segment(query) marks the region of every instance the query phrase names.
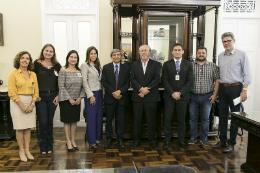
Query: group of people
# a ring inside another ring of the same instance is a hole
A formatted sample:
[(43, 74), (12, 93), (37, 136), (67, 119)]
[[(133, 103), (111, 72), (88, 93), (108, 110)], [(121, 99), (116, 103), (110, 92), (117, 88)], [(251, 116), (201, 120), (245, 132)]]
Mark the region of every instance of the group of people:
[(30, 128), (35, 127), (36, 123), (36, 114), (39, 122), (38, 142), (41, 154), (53, 153), (53, 118), (58, 103), (60, 108), (60, 119), (64, 124), (64, 129), (66, 137), (68, 151), (80, 150), (75, 141), (77, 123), (80, 119), (80, 104), (84, 97), (85, 104), (87, 129), (86, 127), (87, 140), (91, 148), (96, 149), (100, 143), (102, 135), (103, 101), (106, 109), (106, 141), (104, 147), (109, 149), (112, 143), (113, 137), (112, 120), (116, 112), (118, 121), (117, 126), (117, 142), (120, 148), (126, 148), (123, 141), (124, 135), (126, 95), (131, 83), (133, 88), (132, 96), (134, 117), (134, 142), (130, 148), (134, 149), (141, 143), (142, 118), (143, 114), (147, 117), (148, 139), (152, 148), (157, 149), (157, 143), (155, 139), (155, 120), (157, 104), (160, 99), (158, 85), (161, 79), (164, 89), (164, 127), (165, 141), (162, 147), (166, 149), (171, 145), (171, 127), (174, 108), (177, 112), (178, 122), (178, 146), (187, 149), (188, 145), (184, 142), (185, 136), (185, 118), (187, 109), (189, 105), (190, 121), (190, 138), (187, 144), (194, 144), (197, 139), (198, 116), (201, 116), (200, 140), (203, 145), (208, 146), (209, 116), (212, 105), (217, 95), (219, 95), (219, 118), (220, 140), (213, 148), (224, 148), (223, 152), (231, 152), (236, 142), (238, 127), (231, 122), (230, 139), (227, 141), (227, 131), (229, 108), (234, 112), (240, 111), (240, 104), (234, 106), (232, 99), (241, 96), (241, 103), (247, 99), (247, 89), (252, 77), (248, 58), (245, 52), (234, 48), (235, 39), (233, 33), (227, 32), (222, 35), (222, 41), (225, 51), (219, 55), (218, 60), (219, 66), (206, 60), (208, 50), (204, 47), (198, 47), (196, 54), (196, 61), (191, 63), (181, 58), (184, 53), (183, 46), (178, 43), (174, 44), (172, 50), (173, 59), (164, 63), (162, 68), (159, 62), (150, 59), (151, 48), (147, 45), (141, 45), (139, 49), (140, 60), (133, 63), (131, 67), (121, 63), (122, 54), (120, 50), (113, 49), (110, 55), (112, 62), (101, 67), (98, 55), (98, 50), (92, 46), (87, 49), (85, 62), (79, 67), (79, 55), (74, 49), (67, 54), (65, 67), (61, 67), (56, 58), (55, 48), (51, 44), (47, 44), (43, 47), (38, 59), (33, 62), (31, 55), (25, 51), (18, 53), (14, 60), (15, 70), (10, 73), (8, 84), (8, 93), (10, 98), (11, 114), (19, 148), (19, 153), (21, 160), (34, 159), (29, 150), (30, 136)]

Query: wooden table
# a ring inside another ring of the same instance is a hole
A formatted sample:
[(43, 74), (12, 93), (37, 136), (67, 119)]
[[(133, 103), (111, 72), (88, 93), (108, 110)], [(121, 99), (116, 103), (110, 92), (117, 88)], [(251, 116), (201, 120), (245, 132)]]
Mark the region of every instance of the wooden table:
[(236, 125), (248, 131), (248, 141), (247, 154), (246, 163), (242, 164), (241, 167), (241, 168), (246, 170), (250, 172), (260, 172), (260, 124), (259, 117), (257, 120), (257, 116), (253, 116), (253, 118), (247, 118), (249, 117), (247, 113), (243, 112), (240, 112), (236, 113), (231, 113), (231, 116), (233, 116), (233, 120)]

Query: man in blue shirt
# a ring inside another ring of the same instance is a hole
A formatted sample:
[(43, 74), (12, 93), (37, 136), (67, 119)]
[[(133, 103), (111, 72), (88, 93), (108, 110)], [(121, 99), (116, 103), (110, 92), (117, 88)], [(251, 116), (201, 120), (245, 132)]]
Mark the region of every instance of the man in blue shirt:
[[(218, 59), (218, 63), (220, 71), (219, 90), (219, 117), (220, 141), (212, 147), (219, 149), (225, 147), (223, 151), (224, 153), (228, 153), (233, 151), (236, 143), (236, 138), (238, 131), (238, 127), (233, 123), (233, 119), (231, 119), (230, 133), (230, 137), (227, 141), (227, 128), (228, 124), (229, 108), (231, 109), (231, 112), (241, 112), (241, 104), (243, 102), (247, 99), (247, 91), (248, 87), (251, 83), (252, 77), (249, 61), (246, 52), (238, 49), (234, 48), (235, 40), (233, 33), (229, 32), (225, 32), (227, 33), (222, 34), (222, 41), (225, 51), (219, 54)], [(241, 103), (236, 105), (236, 107), (233, 103), (233, 99), (238, 98), (236, 97), (241, 97)]]

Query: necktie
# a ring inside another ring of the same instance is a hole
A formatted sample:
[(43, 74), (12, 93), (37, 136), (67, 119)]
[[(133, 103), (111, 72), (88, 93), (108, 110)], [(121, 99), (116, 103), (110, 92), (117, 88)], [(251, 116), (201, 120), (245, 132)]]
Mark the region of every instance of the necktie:
[(116, 68), (115, 73), (116, 85), (116, 89), (117, 91), (118, 79), (118, 65), (115, 65)]
[(176, 61), (176, 66), (177, 74), (178, 74), (180, 69), (179, 68), (179, 60)]

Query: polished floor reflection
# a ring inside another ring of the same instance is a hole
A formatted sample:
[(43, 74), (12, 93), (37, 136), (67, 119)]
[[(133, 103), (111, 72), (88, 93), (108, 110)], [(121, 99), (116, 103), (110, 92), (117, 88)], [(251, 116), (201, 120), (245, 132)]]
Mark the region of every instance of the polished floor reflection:
[[(54, 146), (54, 153), (52, 154), (40, 155), (39, 148), (37, 142), (36, 133), (32, 133), (30, 149), (36, 160), (25, 163), (26, 162), (21, 162), (18, 153), (18, 146), (14, 139), (9, 141), (0, 141), (0, 172), (29, 171), (43, 171), (48, 172), (48, 170), (61, 170), (64, 172), (84, 172), (105, 171), (103, 168), (133, 167), (132, 161), (135, 161), (137, 166), (152, 166), (175, 165), (185, 165), (195, 169), (198, 172), (204, 173), (227, 172), (244, 172), (240, 169), (240, 165), (246, 161), (247, 137), (247, 132), (245, 132), (242, 138), (238, 136), (237, 139), (237, 144), (235, 147), (235, 152), (230, 154), (223, 154), (221, 150), (203, 146), (198, 140), (195, 145), (189, 145), (189, 149), (182, 149), (178, 147), (176, 143), (177, 139), (176, 138), (172, 140), (172, 145), (166, 150), (162, 147), (164, 140), (159, 138), (158, 142), (159, 146), (158, 150), (153, 150), (150, 146), (148, 140), (143, 140), (140, 146), (135, 149), (131, 149), (132, 140), (125, 140), (126, 149), (118, 149), (116, 142), (113, 140), (112, 149), (104, 149), (104, 145), (100, 146), (95, 150), (89, 148), (88, 144), (85, 144), (84, 140), (85, 128), (77, 128), (76, 141), (81, 150), (74, 152), (67, 152), (66, 147), (66, 143), (63, 128), (55, 128), (54, 133), (54, 137), (55, 141)], [(214, 138), (210, 138), (209, 141), (211, 145), (215, 144), (218, 141)], [(112, 171), (114, 169), (110, 169), (106, 171)]]

